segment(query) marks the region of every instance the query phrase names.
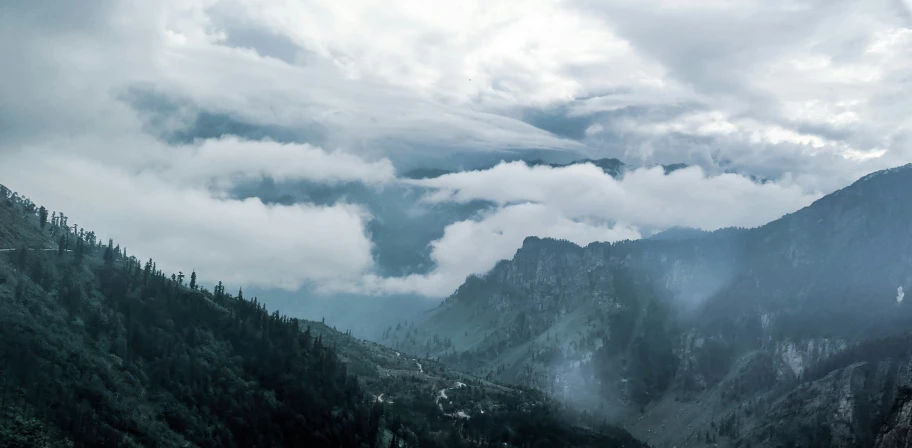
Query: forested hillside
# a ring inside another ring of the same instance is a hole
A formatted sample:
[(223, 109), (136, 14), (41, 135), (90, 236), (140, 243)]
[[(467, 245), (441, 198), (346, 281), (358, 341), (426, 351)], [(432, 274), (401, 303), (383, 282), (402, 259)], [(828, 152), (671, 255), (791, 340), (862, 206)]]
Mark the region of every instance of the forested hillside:
[[(39, 207), (0, 185), (0, 447), (76, 446), (249, 447), (298, 446), (316, 447), (499, 446), (642, 446), (625, 432), (607, 427), (594, 431), (571, 427), (545, 400), (516, 398), (522, 393), (503, 388), (488, 401), (486, 417), (453, 418), (433, 394), (422, 395), (422, 386), (436, 390), (430, 381), (449, 381), (453, 374), (441, 370), (434, 374), (400, 372), (394, 382), (399, 395), (411, 394), (414, 406), (397, 408), (364, 388), (380, 385), (377, 360), (367, 354), (381, 352), (321, 325), (269, 312), (256, 298), (246, 299), (241, 290), (231, 295), (220, 282), (211, 292), (197, 283), (195, 273), (166, 274), (151, 259), (143, 262), (112, 241), (102, 242), (94, 233), (68, 224), (68, 217)], [(479, 396), (498, 386), (473, 383), (467, 389)], [(341, 345), (347, 354), (343, 360), (336, 354)]]
[[(197, 286), (195, 275), (166, 275), (150, 260), (143, 263), (110, 242), (103, 246), (92, 232), (67, 227), (66, 218), (36, 210), (29, 201), (4, 196), (0, 212), (1, 248), (9, 248), (0, 265), (0, 397), (6, 417), (0, 437), (1, 446), (34, 446), (36, 437), (84, 446), (373, 446), (379, 438), (382, 408), (371, 404), (353, 376), (319, 338), (312, 337), (303, 321), (268, 313), (258, 302), (245, 300), (241, 291), (232, 296), (219, 286), (211, 293)], [(56, 250), (44, 251), (55, 239), (60, 245)]]

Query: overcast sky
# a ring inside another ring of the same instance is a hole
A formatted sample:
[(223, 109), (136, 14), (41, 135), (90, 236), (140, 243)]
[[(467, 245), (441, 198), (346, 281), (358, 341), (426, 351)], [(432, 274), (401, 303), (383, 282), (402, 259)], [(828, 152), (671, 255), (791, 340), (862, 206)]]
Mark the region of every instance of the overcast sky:
[[(153, 257), (165, 270), (197, 270), (204, 282), (372, 294), (416, 293), (430, 297), (447, 296), (468, 274), (485, 272), (500, 259), (511, 257), (526, 236), (557, 237), (580, 243), (634, 239), (673, 225), (708, 229), (759, 225), (802, 207), (872, 171), (912, 162), (912, 13), (909, 0), (718, 1), (648, 0), (473, 0), (444, 2), (409, 0), (87, 0), (78, 2), (35, 0), (0, 4), (0, 182), (101, 235), (114, 237), (140, 258)], [(431, 264), (402, 275), (388, 275), (378, 265), (383, 247), (370, 228), (387, 221), (375, 204), (347, 194), (275, 204), (256, 195), (239, 197), (237, 188), (262, 180), (332, 189), (359, 184), (370, 191), (409, 194), (409, 216), (417, 222), (461, 204), (486, 204), (443, 224), (422, 246)], [(414, 167), (461, 168), (470, 160), (518, 159), (528, 151), (596, 158), (614, 156), (633, 166), (683, 162), (693, 167), (671, 173), (645, 168), (614, 180), (593, 166), (529, 167), (519, 161), (419, 182), (398, 177)]]

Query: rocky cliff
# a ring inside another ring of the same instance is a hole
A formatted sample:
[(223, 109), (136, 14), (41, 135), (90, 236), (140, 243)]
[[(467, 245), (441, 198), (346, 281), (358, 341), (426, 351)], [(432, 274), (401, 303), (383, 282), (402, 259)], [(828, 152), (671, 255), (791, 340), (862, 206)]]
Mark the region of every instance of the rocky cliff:
[[(512, 260), (502, 262), (484, 276), (471, 278), (446, 302), (420, 319), (388, 330), (384, 342), (418, 353), (435, 356), (455, 367), (487, 377), (537, 387), (576, 405), (626, 422), (636, 434), (656, 443), (786, 443), (777, 431), (811, 433), (795, 446), (826, 439), (840, 447), (899, 441), (901, 427), (888, 432), (868, 421), (876, 414), (882, 423), (891, 418), (902, 420), (903, 404), (891, 414), (885, 408), (895, 394), (895, 373), (884, 374), (883, 359), (821, 371), (829, 360), (861, 343), (903, 331), (912, 321), (912, 310), (901, 300), (912, 284), (912, 165), (870, 175), (798, 211), (756, 229), (726, 229), (681, 239), (663, 238), (580, 247), (564, 241), (528, 238)], [(801, 430), (775, 423), (795, 414), (818, 420)], [(880, 400), (878, 414), (859, 404)], [(867, 397), (848, 405), (834, 397)]]

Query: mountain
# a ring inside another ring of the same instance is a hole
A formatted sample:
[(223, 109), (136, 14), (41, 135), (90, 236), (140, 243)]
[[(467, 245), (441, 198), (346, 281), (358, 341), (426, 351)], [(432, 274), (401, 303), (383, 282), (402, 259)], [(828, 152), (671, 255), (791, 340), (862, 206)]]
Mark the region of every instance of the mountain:
[(607, 174), (613, 177), (620, 177), (625, 170), (629, 169), (629, 166), (617, 159), (613, 158), (603, 158), (601, 159), (582, 159), (567, 163), (549, 163), (539, 160), (533, 160), (526, 163), (530, 166), (545, 165), (554, 168), (566, 167), (566, 166), (582, 164), (591, 164), (601, 169)]
[[(540, 159), (523, 160), (529, 167), (540, 166), (548, 166), (554, 168), (559, 168), (573, 165), (584, 164), (592, 164), (601, 169), (607, 174), (616, 178), (620, 177), (627, 171), (638, 168), (636, 166), (626, 164), (618, 159), (614, 158), (604, 158), (596, 159), (584, 158), (565, 163), (558, 163), (550, 162)], [(436, 168), (417, 168), (408, 171), (402, 174), (402, 178), (413, 179), (430, 179), (457, 172), (449, 170)], [(664, 165), (658, 164), (648, 166), (649, 168), (661, 166), (666, 174), (689, 167), (684, 162)], [(491, 168), (496, 165), (485, 165), (478, 168), (482, 170)], [(761, 180), (751, 175), (750, 179), (760, 182)]]
[(427, 179), (439, 177), (444, 175), (453, 173), (454, 171), (436, 168), (415, 168), (417, 169), (410, 170), (404, 173), (401, 177), (408, 179)]
[(707, 235), (709, 232), (703, 230), (685, 227), (671, 227), (655, 234), (649, 237), (650, 239), (657, 240), (681, 240), (699, 238)]
[[(528, 238), (512, 260), (502, 262), (482, 277), (471, 277), (439, 307), (423, 315), (410, 328), (389, 328), (381, 342), (442, 357), (444, 363), (485, 378), (536, 387), (571, 404), (614, 419), (645, 440), (659, 445), (782, 446), (879, 446), (904, 437), (909, 424), (909, 345), (895, 342), (912, 325), (912, 309), (901, 299), (912, 284), (912, 165), (871, 174), (801, 210), (758, 228), (721, 230), (685, 238), (659, 238), (580, 247), (565, 241)], [(879, 344), (900, 348), (868, 357), (860, 355)]]
[[(524, 161), (529, 167), (540, 166), (549, 166), (553, 168), (558, 168), (573, 165), (590, 163), (600, 168), (607, 174), (613, 177), (619, 177), (629, 166), (617, 159), (613, 158), (603, 158), (601, 159), (581, 159), (566, 163), (553, 163), (538, 159), (528, 160)], [(408, 171), (402, 174), (402, 178), (413, 179), (430, 179), (457, 172), (449, 170), (436, 168), (417, 168)], [(683, 164), (665, 165), (666, 174), (676, 169), (687, 167)], [(483, 165), (477, 169), (481, 170), (493, 168), (494, 165)]]
[(438, 363), (360, 340), (320, 324), (269, 312), (258, 299), (227, 293), (221, 282), (211, 291), (196, 284), (196, 274), (164, 274), (151, 259), (143, 263), (110, 240), (104, 245), (94, 232), (69, 226), (67, 217), (38, 206), (0, 186), (0, 411), (0, 447), (234, 447), (270, 446), (347, 447), (588, 446), (643, 447), (628, 433), (587, 415), (557, 406), (552, 399), (536, 391), (483, 380), (455, 372)]

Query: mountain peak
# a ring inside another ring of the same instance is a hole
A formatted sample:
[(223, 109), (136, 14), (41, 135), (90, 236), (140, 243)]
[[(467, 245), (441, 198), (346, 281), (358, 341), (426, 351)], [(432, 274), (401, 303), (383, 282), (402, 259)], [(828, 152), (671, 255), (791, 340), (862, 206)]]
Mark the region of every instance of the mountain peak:
[(517, 255), (521, 252), (539, 251), (546, 250), (581, 250), (582, 248), (578, 245), (568, 240), (551, 238), (545, 237), (545, 238), (533, 236), (530, 236), (525, 238), (521, 247), (518, 251)]
[(892, 176), (900, 174), (912, 174), (912, 163), (877, 171), (864, 176), (854, 183), (853, 185), (869, 181), (872, 179), (877, 178), (883, 176)]

